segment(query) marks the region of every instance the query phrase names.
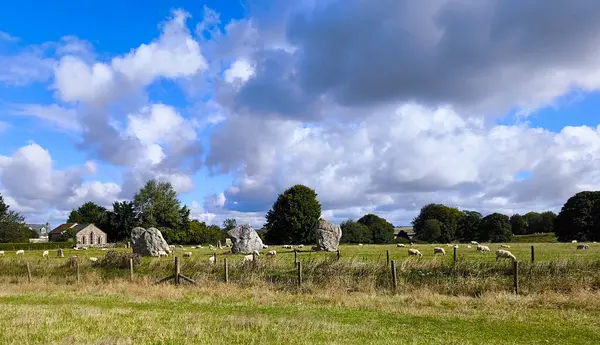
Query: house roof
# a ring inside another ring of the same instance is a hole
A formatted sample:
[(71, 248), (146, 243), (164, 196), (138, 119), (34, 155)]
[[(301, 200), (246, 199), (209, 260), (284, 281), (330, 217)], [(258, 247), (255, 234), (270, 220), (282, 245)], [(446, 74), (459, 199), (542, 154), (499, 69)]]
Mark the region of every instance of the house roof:
[(78, 232), (84, 229), (90, 225), (89, 223), (80, 224), (76, 223), (64, 223), (66, 224), (62, 224), (56, 228), (49, 232), (49, 234), (60, 234), (68, 229), (73, 229), (77, 232)]

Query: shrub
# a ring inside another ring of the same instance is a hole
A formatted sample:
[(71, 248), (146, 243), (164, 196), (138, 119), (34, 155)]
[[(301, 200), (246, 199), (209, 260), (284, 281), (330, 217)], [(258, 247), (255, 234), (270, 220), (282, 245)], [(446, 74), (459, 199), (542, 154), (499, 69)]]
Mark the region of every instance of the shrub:
[(133, 258), (133, 267), (138, 266), (141, 262), (141, 255), (134, 253), (122, 253), (111, 250), (112, 251), (108, 251), (104, 257), (98, 261), (96, 265), (100, 267), (111, 268), (129, 268), (129, 260)]

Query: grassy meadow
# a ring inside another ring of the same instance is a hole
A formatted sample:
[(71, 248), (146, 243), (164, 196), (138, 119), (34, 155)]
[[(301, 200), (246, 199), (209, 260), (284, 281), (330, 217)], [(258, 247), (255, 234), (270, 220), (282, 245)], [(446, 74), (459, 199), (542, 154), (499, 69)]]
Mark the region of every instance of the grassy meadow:
[[(509, 250), (519, 258), (519, 295), (512, 293), (512, 263), (506, 260), (496, 262), (494, 252), (501, 244), (489, 244), (492, 253), (482, 254), (462, 243), (457, 250), (457, 264), (453, 265), (453, 248), (446, 245), (415, 245), (423, 254), (422, 258), (408, 257), (408, 248), (398, 248), (394, 245), (342, 245), (340, 261), (335, 253), (311, 252), (307, 246), (298, 252), (298, 259), (302, 262), (303, 284), (298, 288), (293, 250), (273, 246), (277, 253), (276, 257), (259, 256), (256, 263), (242, 265), (243, 255), (225, 255), (226, 250), (178, 248), (175, 253), (180, 259), (182, 273), (196, 280), (197, 285), (154, 284), (158, 279), (171, 275), (173, 268), (173, 258), (143, 258), (134, 269), (134, 281), (130, 282), (128, 268), (104, 267), (91, 262), (90, 257), (103, 258), (107, 251), (64, 249), (65, 258), (56, 258), (56, 250), (51, 250), (49, 259), (42, 258), (42, 250), (26, 250), (23, 256), (7, 249), (0, 262), (0, 344), (358, 344), (544, 344), (549, 343), (600, 344), (600, 245), (591, 243), (589, 250), (576, 250), (576, 243), (510, 243)], [(386, 250), (397, 264), (398, 290), (392, 289), (390, 268), (386, 263)], [(76, 282), (76, 270), (69, 262), (69, 257), (78, 255), (81, 280)], [(223, 283), (224, 257), (229, 261), (229, 284)], [(447, 256), (432, 255), (435, 246), (444, 247)], [(530, 263), (531, 245), (535, 246), (536, 263)], [(209, 264), (208, 257), (217, 254), (217, 265)], [(31, 268), (32, 282), (27, 281), (27, 262)], [(118, 252), (129, 253), (131, 249), (119, 248)], [(193, 252), (192, 257), (183, 257), (183, 252)]]

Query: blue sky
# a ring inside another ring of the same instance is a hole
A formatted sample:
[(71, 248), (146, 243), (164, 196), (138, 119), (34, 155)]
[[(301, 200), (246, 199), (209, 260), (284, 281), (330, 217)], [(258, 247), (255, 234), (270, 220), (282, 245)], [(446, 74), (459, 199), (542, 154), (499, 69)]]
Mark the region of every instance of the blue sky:
[[(337, 222), (375, 211), (397, 225), (408, 224), (425, 203), (440, 202), (485, 213), (557, 210), (574, 191), (599, 187), (596, 164), (600, 167), (598, 67), (600, 52), (591, 41), (597, 26), (593, 9), (571, 9), (567, 3), (551, 9), (536, 1), (522, 8), (452, 7), (436, 3), (406, 6), (405, 1), (374, 3), (335, 0), (321, 6), (309, 1), (288, 2), (275, 0), (155, 2), (89, 1), (16, 2), (4, 4), (0, 13), (0, 193), (31, 222), (62, 222), (69, 210), (88, 200), (109, 206), (115, 200), (128, 199), (149, 177), (172, 182), (196, 218), (217, 224), (230, 217), (258, 226), (277, 195), (298, 182), (317, 190), (325, 217)], [(532, 9), (548, 15), (526, 21), (518, 15)], [(573, 24), (560, 14), (580, 10), (580, 23)], [(536, 25), (559, 28), (569, 25), (570, 31), (539, 32)]]

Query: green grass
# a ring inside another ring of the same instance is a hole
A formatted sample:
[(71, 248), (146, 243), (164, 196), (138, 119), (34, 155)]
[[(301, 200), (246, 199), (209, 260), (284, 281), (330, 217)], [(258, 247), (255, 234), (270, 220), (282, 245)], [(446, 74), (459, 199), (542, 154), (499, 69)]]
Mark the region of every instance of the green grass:
[(522, 235), (517, 235), (513, 236), (511, 242), (516, 243), (554, 243), (558, 241), (556, 235), (553, 233), (542, 233), (538, 234)]
[(486, 294), (477, 298), (444, 296), (425, 292), (393, 296), (356, 293), (345, 294), (334, 291), (305, 294), (219, 284), (185, 288), (115, 282), (99, 286), (86, 284), (68, 287), (50, 284), (16, 284), (0, 285), (0, 343), (5, 344), (549, 344), (600, 344), (600, 294), (584, 292), (565, 297), (559, 294), (516, 296), (508, 294)]

